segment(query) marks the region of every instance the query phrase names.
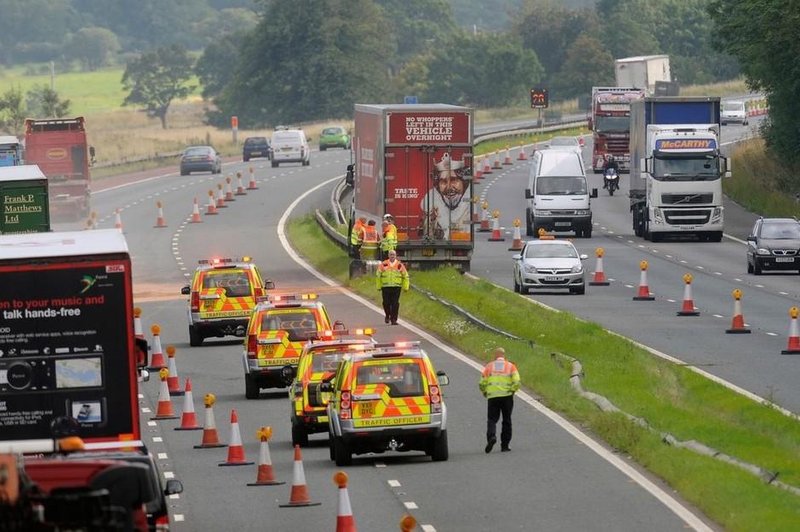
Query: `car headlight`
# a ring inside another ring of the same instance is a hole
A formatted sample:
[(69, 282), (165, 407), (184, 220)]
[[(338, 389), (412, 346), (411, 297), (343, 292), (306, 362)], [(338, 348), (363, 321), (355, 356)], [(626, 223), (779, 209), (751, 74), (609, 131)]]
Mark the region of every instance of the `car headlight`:
[(532, 265), (526, 264), (522, 266), (525, 273), (533, 274), (537, 272), (537, 269)]
[(581, 273), (583, 269), (582, 266), (582, 264), (575, 264), (571, 269), (571, 273)]
[(535, 210), (534, 212), (534, 216), (538, 216), (541, 217), (546, 216), (550, 216), (552, 215), (552, 211), (548, 210)]
[(592, 211), (585, 209), (580, 209), (582, 210), (577, 210), (575, 211), (576, 215), (581, 216), (586, 216), (592, 213), (590, 212)]
[(758, 248), (756, 252), (759, 255), (771, 255), (771, 251), (769, 249), (763, 248)]

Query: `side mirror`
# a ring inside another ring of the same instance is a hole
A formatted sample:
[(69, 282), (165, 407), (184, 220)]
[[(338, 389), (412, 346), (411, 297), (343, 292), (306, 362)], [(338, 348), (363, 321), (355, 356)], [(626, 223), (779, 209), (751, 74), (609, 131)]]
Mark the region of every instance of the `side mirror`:
[(532, 199), (533, 197), (532, 190), (530, 189), (525, 189), (525, 198), (528, 199)]
[(598, 196), (598, 189), (596, 188), (592, 188), (590, 196), (590, 198), (597, 198)]
[(235, 329), (234, 334), (237, 337), (242, 338), (246, 336), (246, 327), (242, 325), (240, 325)]
[(586, 260), (588, 259), (588, 255), (586, 254), (580, 254), (579, 257), (581, 261)]
[(755, 243), (757, 240), (757, 238), (753, 235), (749, 235), (748, 237), (747, 235), (746, 241)]
[(184, 295), (190, 295), (191, 291), (189, 286), (188, 285), (181, 288), (181, 294)]
[(522, 259), (522, 255), (520, 254), (516, 254), (512, 256), (512, 258), (513, 260), (518, 261)]
[(165, 495), (179, 494), (183, 492), (184, 488), (182, 482), (176, 479), (168, 479), (166, 485), (164, 492)]
[(275, 289), (275, 282), (270, 279), (268, 279), (264, 281), (264, 289), (270, 290)]
[(447, 375), (442, 371), (437, 371), (437, 380), (439, 385), (441, 386), (445, 386), (449, 384), (449, 379)]

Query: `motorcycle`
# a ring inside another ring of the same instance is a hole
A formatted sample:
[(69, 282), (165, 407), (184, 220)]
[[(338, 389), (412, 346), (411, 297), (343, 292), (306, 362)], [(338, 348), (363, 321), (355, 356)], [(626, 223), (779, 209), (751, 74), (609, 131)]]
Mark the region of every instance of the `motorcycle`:
[(609, 191), (609, 195), (613, 196), (615, 190), (619, 190), (619, 176), (615, 168), (609, 168), (604, 171), (604, 187)]

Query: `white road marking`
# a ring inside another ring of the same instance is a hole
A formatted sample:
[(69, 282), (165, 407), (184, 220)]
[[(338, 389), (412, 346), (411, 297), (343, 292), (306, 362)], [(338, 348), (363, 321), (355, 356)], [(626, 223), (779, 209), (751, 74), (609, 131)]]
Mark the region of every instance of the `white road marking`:
[(418, 509), (418, 507), (416, 503), (412, 501), (408, 501), (403, 503), (406, 508), (410, 510), (417, 509)]
[[(157, 457), (159, 460), (167, 460), (168, 458), (168, 454), (166, 453), (159, 453), (158, 452)], [(166, 477), (166, 472), (165, 475)]]
[(174, 473), (170, 471), (164, 471), (163, 474), (164, 478), (168, 480), (170, 479), (174, 479)]
[(426, 524), (419, 525), (423, 531), (424, 532), (436, 532), (436, 529), (432, 525)]
[(185, 520), (185, 516), (182, 514), (175, 514), (173, 517), (174, 522), (182, 522)]
[(401, 487), (401, 483), (399, 481), (395, 480), (388, 480), (387, 482), (389, 486), (394, 488)]
[(154, 436), (152, 439), (152, 441), (156, 443), (160, 443), (163, 442), (163, 438), (158, 436)]

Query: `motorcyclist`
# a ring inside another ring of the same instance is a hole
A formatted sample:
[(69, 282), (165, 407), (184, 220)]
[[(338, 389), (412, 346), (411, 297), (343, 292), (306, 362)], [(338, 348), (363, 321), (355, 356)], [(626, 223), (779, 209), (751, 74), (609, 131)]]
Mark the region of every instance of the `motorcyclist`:
[(608, 188), (608, 181), (607, 177), (612, 169), (614, 174), (619, 175), (619, 166), (615, 159), (612, 155), (608, 155), (605, 161), (603, 171), (604, 179), (604, 183), (603, 188)]

